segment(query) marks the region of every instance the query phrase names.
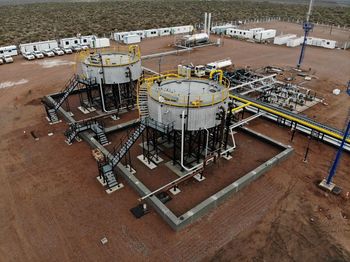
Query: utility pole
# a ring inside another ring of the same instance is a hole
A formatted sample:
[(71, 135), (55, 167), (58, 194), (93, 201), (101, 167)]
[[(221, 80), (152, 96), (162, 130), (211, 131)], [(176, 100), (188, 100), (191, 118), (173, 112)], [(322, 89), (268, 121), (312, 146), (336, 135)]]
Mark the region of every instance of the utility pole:
[(306, 46), (307, 38), (307, 37), (309, 33), (313, 28), (314, 26), (310, 21), (310, 17), (312, 12), (313, 2), (315, 0), (310, 0), (309, 7), (306, 17), (306, 21), (303, 23), (304, 37), (302, 45), (301, 51), (298, 62), (297, 67), (298, 68), (300, 68), (303, 61)]

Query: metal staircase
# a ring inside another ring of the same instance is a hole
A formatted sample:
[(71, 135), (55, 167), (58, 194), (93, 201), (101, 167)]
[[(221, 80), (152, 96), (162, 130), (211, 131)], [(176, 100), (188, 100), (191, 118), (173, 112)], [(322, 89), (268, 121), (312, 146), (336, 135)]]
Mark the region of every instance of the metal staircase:
[(145, 122), (141, 120), (141, 122), (138, 128), (136, 128), (134, 132), (129, 136), (125, 137), (119, 145), (120, 146), (116, 147), (114, 151), (111, 155), (108, 162), (104, 164), (99, 166), (100, 177), (101, 175), (103, 179), (109, 189), (118, 185), (118, 183), (116, 177), (113, 172), (114, 167), (118, 164), (127, 153), (133, 145), (141, 135), (146, 128)]
[(95, 120), (88, 120), (86, 121), (80, 122), (76, 122), (70, 125), (68, 129), (65, 133), (66, 139), (67, 137), (66, 142), (70, 145), (73, 141), (74, 139), (79, 133), (87, 130), (90, 129), (96, 134), (97, 138), (102, 145), (104, 146), (108, 144), (109, 143), (106, 136), (104, 132), (104, 128), (102, 124)]
[(63, 95), (58, 102), (54, 102), (54, 107), (52, 108), (47, 109), (47, 114), (50, 121), (51, 122), (53, 123), (58, 122), (57, 110), (58, 110), (63, 103), (67, 98), (72, 91), (79, 85), (79, 80), (77, 75), (73, 75), (73, 77), (69, 80), (65, 86), (65, 88), (59, 93)]
[(142, 84), (139, 83), (138, 85), (137, 96), (137, 104), (139, 111), (139, 115), (141, 119), (146, 118), (149, 116), (148, 103), (148, 98), (147, 85), (146, 83)]

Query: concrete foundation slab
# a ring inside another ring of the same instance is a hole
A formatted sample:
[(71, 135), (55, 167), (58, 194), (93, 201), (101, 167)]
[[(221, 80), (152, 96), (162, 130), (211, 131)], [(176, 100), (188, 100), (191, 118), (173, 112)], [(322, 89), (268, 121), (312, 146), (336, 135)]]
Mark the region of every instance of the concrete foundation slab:
[(199, 182), (200, 182), (206, 179), (205, 177), (200, 174), (198, 174), (192, 177)]
[(121, 183), (120, 182), (117, 186), (110, 188), (112, 189), (107, 189), (105, 190), (107, 194), (110, 194), (114, 192), (123, 188), (125, 186)]
[(319, 183), (319, 187), (323, 189), (330, 191), (328, 192), (332, 192), (332, 191), (336, 186), (335, 184), (331, 182), (328, 184), (327, 185), (327, 181), (328, 180), (324, 179)]
[(169, 191), (174, 195), (176, 195), (182, 192), (181, 191), (179, 188), (171, 188)]
[(107, 184), (108, 183), (104, 182), (102, 177), (98, 176), (96, 178), (98, 181), (102, 186), (106, 186)]
[(154, 169), (158, 166), (156, 165), (152, 162), (151, 161), (149, 162), (147, 158), (143, 155), (141, 155), (137, 156), (138, 159), (149, 168), (152, 169)]

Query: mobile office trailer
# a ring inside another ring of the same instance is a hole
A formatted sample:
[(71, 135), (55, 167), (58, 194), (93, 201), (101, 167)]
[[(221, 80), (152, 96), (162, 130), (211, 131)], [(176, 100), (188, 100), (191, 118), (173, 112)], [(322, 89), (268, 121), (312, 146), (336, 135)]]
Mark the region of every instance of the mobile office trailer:
[(58, 47), (58, 42), (55, 40), (49, 40), (47, 41), (43, 41), (31, 43), (20, 44), (19, 47), (21, 53), (23, 54), (27, 52), (33, 53), (31, 52), (38, 51), (51, 50)]
[(222, 25), (214, 26), (212, 27), (211, 32), (215, 34), (226, 34), (227, 29), (232, 29), (237, 28), (237, 26), (230, 24), (224, 24), (226, 25)]
[(246, 39), (252, 39), (253, 37), (253, 32), (248, 30), (237, 29), (233, 28), (235, 29), (229, 28), (231, 29), (227, 29), (226, 34), (232, 37), (234, 37)]
[(254, 35), (265, 30), (264, 28), (253, 28), (251, 29), (248, 30), (254, 33), (252, 34)]
[(302, 44), (303, 40), (303, 37), (296, 37), (288, 39), (288, 40), (286, 44), (287, 47), (296, 47)]
[(59, 47), (66, 48), (73, 48), (71, 47), (76, 46), (80, 44), (80, 41), (78, 37), (72, 37), (70, 38), (66, 38), (60, 39), (59, 45), (61, 46)]
[(123, 40), (124, 44), (131, 44), (140, 43), (141, 41), (141, 37), (139, 35), (135, 34), (131, 35), (126, 35)]
[(188, 34), (192, 32), (194, 28), (192, 25), (185, 25), (187, 26), (183, 26), (171, 27), (171, 34), (175, 34), (173, 35), (180, 34)]
[(264, 41), (268, 39), (274, 38), (276, 35), (276, 30), (272, 29), (267, 29), (269, 30), (264, 30), (256, 33), (253, 35), (253, 39), (257, 40), (258, 41)]
[(98, 38), (94, 35), (89, 35), (87, 36), (80, 36), (79, 39), (79, 44), (87, 46), (90, 46), (91, 47), (93, 39), (94, 39)]
[(110, 45), (110, 40), (107, 38), (95, 38), (94, 40), (93, 38), (90, 46), (93, 48), (100, 48), (109, 47)]
[(145, 38), (145, 34), (143, 30), (139, 30), (135, 31), (130, 31), (128, 35), (135, 35), (135, 34), (140, 36), (141, 39)]
[(150, 38), (159, 36), (159, 34), (158, 29), (147, 29), (149, 30), (144, 30), (144, 33), (146, 38)]
[(274, 42), (273, 43), (277, 45), (282, 45), (287, 44), (288, 40), (292, 38), (296, 38), (298, 36), (295, 34), (288, 34), (284, 35), (277, 36), (274, 38)]
[(171, 34), (171, 28), (159, 28), (158, 30), (159, 36), (166, 36)]
[(307, 40), (307, 45), (309, 45), (321, 47), (325, 48), (332, 49), (336, 48), (337, 42), (333, 40), (317, 38), (312, 37), (308, 37)]
[(337, 44), (337, 42), (333, 40), (323, 39), (322, 40), (322, 44), (321, 46), (325, 48), (334, 49), (336, 48)]
[(11, 46), (6, 46), (0, 47), (0, 57), (9, 56), (14, 56), (18, 55), (17, 48), (15, 45), (9, 45)]

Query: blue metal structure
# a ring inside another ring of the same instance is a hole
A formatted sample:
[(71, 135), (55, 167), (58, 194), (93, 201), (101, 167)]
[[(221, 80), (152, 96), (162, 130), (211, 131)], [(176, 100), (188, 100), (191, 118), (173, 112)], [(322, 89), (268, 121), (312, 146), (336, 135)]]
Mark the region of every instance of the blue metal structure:
[(313, 0), (310, 0), (310, 2), (308, 12), (306, 18), (306, 20), (303, 24), (304, 36), (304, 38), (302, 46), (301, 51), (298, 62), (297, 66), (299, 69), (301, 65), (304, 57), (305, 50), (307, 43), (306, 45), (307, 39), (307, 37), (310, 31), (313, 29), (314, 25), (311, 23), (309, 21), (311, 15), (313, 3)]
[[(335, 174), (340, 161), (344, 146), (347, 139), (350, 133), (350, 112), (349, 110), (349, 115), (347, 121), (347, 125), (344, 133), (343, 138), (337, 152), (335, 159), (331, 168), (328, 176), (326, 182), (327, 185), (330, 185)], [(350, 97), (350, 82), (349, 80), (347, 87), (347, 92)]]

